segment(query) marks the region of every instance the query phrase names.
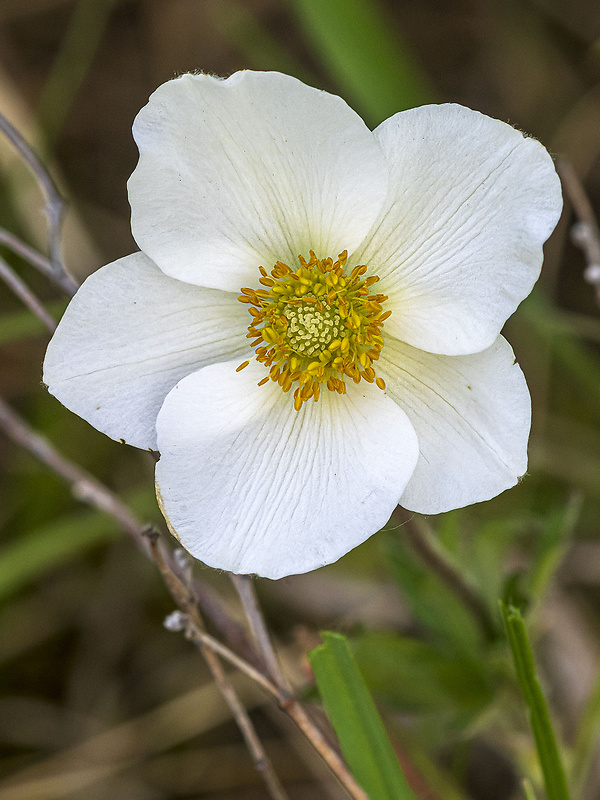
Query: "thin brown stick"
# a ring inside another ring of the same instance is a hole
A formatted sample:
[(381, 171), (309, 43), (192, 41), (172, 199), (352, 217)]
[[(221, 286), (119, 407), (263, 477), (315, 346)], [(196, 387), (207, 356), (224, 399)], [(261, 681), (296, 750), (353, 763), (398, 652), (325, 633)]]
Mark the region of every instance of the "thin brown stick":
[(174, 599), (187, 621), (185, 628), (187, 637), (196, 644), (203, 656), (223, 697), (228, 705), (248, 748), (256, 768), (261, 774), (271, 796), (275, 800), (289, 800), (288, 796), (280, 782), (256, 732), (253, 724), (245, 708), (227, 677), (216, 653), (223, 655), (263, 687), (270, 690), (269, 681), (249, 664), (205, 633), (203, 621), (198, 610), (191, 583), (191, 572), (184, 567), (178, 576), (169, 565), (167, 552), (160, 546), (158, 533), (149, 528), (147, 532), (152, 555)]
[[(351, 775), (342, 759), (326, 739), (321, 731), (309, 717), (299, 701), (283, 688), (276, 685), (261, 673), (257, 682), (275, 698), (280, 706), (292, 719), (319, 753), (354, 800), (370, 800)], [(158, 549), (157, 537), (151, 533), (150, 538), (156, 562), (175, 601), (184, 614), (189, 615), (194, 637), (217, 652), (251, 677), (256, 680), (254, 667), (241, 659), (207, 634), (202, 629), (202, 623), (192, 596), (179, 577), (172, 572), (164, 559), (164, 553)]]
[(251, 664), (206, 632), (197, 607), (192, 585), (187, 585), (173, 569), (169, 562), (169, 556), (167, 552), (161, 545), (158, 532), (151, 528), (147, 528), (145, 532), (150, 544), (151, 554), (177, 606), (195, 627), (194, 635), (199, 643), (210, 648), (261, 686), (276, 699), (280, 700), (280, 692), (273, 682)]
[(77, 289), (77, 284), (68, 276), (62, 272), (58, 273), (53, 269), (52, 264), (48, 258), (35, 249), (11, 232), (0, 227), (0, 243), (22, 258), (59, 286), (62, 290), (70, 296), (74, 295)]
[(591, 203), (583, 185), (573, 167), (569, 162), (563, 160), (557, 163), (557, 169), (561, 179), (563, 187), (572, 205), (578, 221), (571, 229), (571, 236), (573, 241), (582, 251), (587, 263), (587, 267), (584, 274), (585, 279), (594, 286), (600, 304), (600, 233), (595, 215)]
[(31, 170), (44, 196), (45, 202), (45, 212), (48, 220), (50, 255), (50, 265), (55, 279), (65, 286), (70, 294), (74, 294), (78, 286), (65, 270), (61, 256), (61, 232), (65, 206), (65, 202), (58, 190), (51, 176), (33, 150), (16, 128), (12, 125), (4, 115), (0, 114), (0, 130), (12, 144)]
[(174, 570), (168, 552), (157, 541), (154, 554), (148, 538), (148, 528), (140, 523), (128, 508), (99, 481), (61, 455), (48, 441), (30, 428), (5, 402), (0, 399), (0, 427), (12, 441), (25, 448), (70, 484), (74, 495), (82, 501), (110, 515), (131, 535), (149, 557), (156, 561), (167, 586), (183, 613), (189, 615), (195, 625), (196, 635), (202, 643), (218, 652), (233, 663), (232, 656), (237, 660), (236, 666), (241, 669), (274, 697), (282, 710), (290, 716), (321, 756), (354, 800), (368, 800), (367, 796), (353, 778), (344, 762), (319, 729), (310, 719), (299, 702), (280, 687), (276, 686), (253, 666), (220, 644), (214, 646), (215, 641), (203, 631), (192, 587), (188, 590)]
[(248, 575), (237, 575), (232, 573), (230, 577), (238, 593), (255, 642), (265, 661), (268, 672), (277, 685), (288, 690), (289, 685), (279, 665), (258, 600), (252, 578)]
[(52, 334), (58, 325), (38, 298), (6, 261), (0, 257), (0, 278), (11, 290), (43, 323)]
[(403, 529), (407, 541), (412, 548), (426, 565), (436, 574), (472, 615), (478, 624), (485, 639), (492, 642), (498, 638), (498, 629), (486, 605), (475, 589), (449, 559), (447, 555), (442, 551), (423, 520), (413, 517), (406, 517)]
[(244, 626), (230, 616), (224, 607), (222, 598), (218, 592), (206, 582), (192, 578), (191, 585), (194, 596), (205, 617), (209, 619), (212, 625), (220, 634), (231, 650), (237, 653), (246, 661), (253, 665), (258, 671), (267, 674), (266, 665), (252, 644)]
[(209, 647), (200, 642), (199, 647), (221, 693), (229, 707), (238, 725), (257, 770), (262, 776), (269, 793), (274, 800), (289, 800), (289, 796), (283, 787), (267, 755), (245, 708), (228, 679), (216, 655)]

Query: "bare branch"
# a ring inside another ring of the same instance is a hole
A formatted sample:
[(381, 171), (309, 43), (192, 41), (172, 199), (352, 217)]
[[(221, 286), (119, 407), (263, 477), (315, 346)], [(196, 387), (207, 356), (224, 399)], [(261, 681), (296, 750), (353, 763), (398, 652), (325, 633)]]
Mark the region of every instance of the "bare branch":
[(243, 736), (256, 768), (261, 774), (271, 796), (275, 800), (290, 800), (275, 772), (271, 762), (267, 755), (249, 716), (245, 708), (227, 677), (213, 649), (200, 642), (199, 647), (222, 695), (229, 707)]
[(14, 234), (0, 227), (0, 244), (4, 245), (25, 260), (35, 267), (69, 296), (73, 296), (77, 289), (77, 284), (64, 272), (57, 273), (53, 268), (49, 259), (37, 250), (26, 243)]
[(240, 598), (254, 639), (266, 663), (268, 672), (277, 685), (285, 689), (289, 688), (287, 682), (279, 665), (258, 600), (251, 576), (231, 574), (230, 576)]
[(43, 323), (52, 334), (57, 326), (55, 321), (38, 298), (6, 261), (0, 257), (0, 278), (13, 292)]
[(159, 546), (158, 534), (150, 529), (147, 533), (153, 557), (173, 597), (187, 620), (185, 627), (186, 636), (198, 646), (207, 664), (223, 697), (228, 705), (248, 748), (257, 770), (261, 773), (271, 797), (275, 800), (289, 800), (288, 796), (280, 782), (257, 734), (253, 724), (245, 708), (227, 677), (216, 653), (223, 655), (251, 678), (276, 696), (276, 690), (261, 673), (216, 640), (205, 633), (203, 621), (199, 613), (191, 585), (191, 571), (179, 563), (181, 575), (177, 575), (169, 565), (165, 550)]
[(157, 549), (158, 543), (156, 535), (151, 535), (151, 546), (155, 551), (156, 562), (175, 601), (184, 614), (189, 615), (192, 627), (187, 630), (193, 631), (192, 638), (196, 638), (204, 644), (217, 652), (255, 680), (276, 699), (279, 705), (291, 718), (312, 744), (354, 800), (370, 800), (351, 775), (340, 756), (327, 740), (315, 723), (311, 720), (305, 710), (296, 698), (280, 686), (276, 685), (264, 675), (255, 676), (256, 670), (202, 630), (202, 623), (190, 592), (179, 578), (169, 568), (163, 557), (164, 553)]
[(61, 235), (62, 223), (65, 207), (65, 203), (49, 173), (28, 143), (15, 127), (8, 120), (4, 115), (0, 114), (0, 130), (11, 143), (30, 168), (44, 196), (45, 202), (45, 212), (47, 217), (49, 230), (50, 264), (56, 280), (61, 276), (60, 283), (70, 287), (66, 290), (72, 295), (77, 290), (77, 285), (67, 273), (62, 262), (61, 253)]

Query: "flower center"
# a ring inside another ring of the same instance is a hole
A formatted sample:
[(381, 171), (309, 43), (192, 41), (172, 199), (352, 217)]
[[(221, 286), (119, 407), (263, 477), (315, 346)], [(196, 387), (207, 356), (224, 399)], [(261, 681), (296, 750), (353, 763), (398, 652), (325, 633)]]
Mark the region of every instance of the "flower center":
[[(346, 377), (357, 383), (364, 379), (384, 390), (385, 382), (375, 374), (373, 364), (379, 357), (383, 344), (381, 328), (392, 311), (383, 312), (382, 303), (388, 299), (385, 295), (369, 293), (370, 287), (380, 279), (375, 276), (363, 278), (368, 268), (364, 265), (355, 266), (348, 275), (343, 271), (349, 253), (343, 251), (335, 262), (330, 258), (319, 259), (311, 250), (309, 262), (299, 255), (300, 267), (293, 271), (288, 265), (278, 261), (269, 276), (264, 268), (260, 267), (259, 289), (242, 288), (238, 300), (248, 305), (252, 319), (247, 335), (255, 352), (255, 358), (269, 369), (269, 374), (258, 383), (262, 385), (270, 379), (278, 383), (286, 393), (297, 383), (294, 395), (294, 406), (297, 411), (311, 397), (317, 402), (323, 383), (327, 389), (343, 395), (346, 391)], [(246, 361), (238, 367), (238, 371), (246, 367), (250, 361)]]

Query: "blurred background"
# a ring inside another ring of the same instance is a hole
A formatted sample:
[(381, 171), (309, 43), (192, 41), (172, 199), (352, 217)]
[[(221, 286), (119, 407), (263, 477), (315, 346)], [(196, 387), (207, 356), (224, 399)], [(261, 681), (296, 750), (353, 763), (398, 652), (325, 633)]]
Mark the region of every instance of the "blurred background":
[[(505, 329), (531, 387), (534, 405), (529, 474), (519, 486), (494, 501), (429, 520), (447, 551), (477, 589), (498, 625), (496, 635), (482, 636), (476, 622), (407, 546), (400, 517), (336, 565), (278, 582), (259, 581), (258, 589), (284, 662), (309, 701), (315, 697), (305, 656), (323, 627), (347, 633), (419, 800), (509, 800), (522, 797), (521, 778), (528, 776), (541, 797), (539, 773), (524, 708), (502, 638), (497, 603), (502, 596), (523, 607), (577, 799), (600, 799), (600, 675), (600, 314), (595, 290), (583, 277), (586, 263), (569, 234), (575, 217), (568, 201), (560, 225), (548, 244), (542, 281)], [(281, 70), (344, 97), (372, 127), (397, 110), (426, 102), (458, 102), (499, 118), (540, 139), (554, 155), (569, 162), (583, 183), (597, 213), (600, 209), (600, 6), (593, 0), (152, 0), (0, 0), (0, 110), (26, 136), (51, 170), (70, 206), (63, 239), (67, 266), (79, 280), (103, 264), (137, 249), (130, 233), (126, 182), (137, 161), (130, 124), (156, 86), (183, 71), (200, 70), (225, 76), (240, 68)], [(196, 649), (161, 623), (174, 607), (155, 569), (112, 520), (81, 505), (62, 482), (0, 435), (0, 800), (162, 800), (199, 798), (256, 800), (269, 797)], [(0, 283), (0, 393), (67, 455), (108, 484), (146, 520), (161, 524), (153, 490), (151, 457), (108, 440), (59, 405), (41, 386), (41, 365), (47, 340), (42, 324)], [(345, 796), (284, 716), (246, 682), (236, 683), (291, 798), (341, 798)], [(0, 140), (0, 224), (46, 252), (46, 223), (36, 185), (9, 145)], [(1, 252), (58, 319), (67, 301), (41, 276), (3, 247)], [(240, 615), (227, 577), (197, 565), (197, 576), (222, 592), (231, 614)]]

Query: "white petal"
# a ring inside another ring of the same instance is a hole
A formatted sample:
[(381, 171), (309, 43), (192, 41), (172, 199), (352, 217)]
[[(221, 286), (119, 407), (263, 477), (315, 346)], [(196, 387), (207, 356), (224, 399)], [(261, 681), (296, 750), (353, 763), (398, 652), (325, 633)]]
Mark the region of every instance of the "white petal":
[(140, 150), (140, 160), (129, 182), (133, 233), (139, 246), (168, 274), (194, 284), (235, 291), (244, 286), (256, 284), (260, 264), (270, 269), (278, 259), (291, 264), (312, 248), (320, 257), (335, 256), (346, 248), (351, 253), (363, 240), (381, 208), (387, 192), (387, 167), (380, 145), (361, 119), (341, 98), (307, 86), (283, 74), (244, 71), (223, 80), (206, 75), (187, 74), (160, 87), (135, 119), (134, 135)]
[(309, 401), (298, 413), (293, 410), (292, 401), (274, 382), (258, 388), (256, 382), (266, 375), (263, 367), (255, 362), (238, 374), (233, 362), (212, 365), (182, 380), (167, 397), (157, 419), (158, 443), (162, 458), (157, 465), (157, 494), (173, 532), (193, 555), (213, 567), (274, 578), (305, 572), (335, 561), (386, 524), (414, 468), (418, 454), (416, 436), (404, 412), (380, 391), (364, 382), (357, 388), (353, 383), (345, 397), (325, 391), (318, 402)]
[(465, 356), (442, 356), (421, 351), (387, 337), (376, 371), (386, 379), (386, 393), (405, 410), (417, 433), (420, 455), (416, 468), (399, 503), (410, 510), (422, 513), (439, 513), (491, 498), (515, 484), (527, 468), (527, 444), (530, 426), (530, 399), (526, 383), (509, 344), (501, 337), (489, 348), (479, 353)]
[(354, 263), (368, 263), (370, 271), (382, 278), (376, 289), (390, 296), (385, 308), (393, 311), (385, 329), (401, 340), (428, 351), (452, 355), (476, 352), (492, 345), (507, 318), (530, 291), (539, 274), (543, 257), (542, 246), (556, 224), (562, 207), (560, 183), (549, 155), (541, 144), (504, 123), (458, 105), (424, 106), (394, 115), (375, 129), (390, 165), (390, 188), (384, 211), (367, 238), (367, 244), (352, 259)]
[(246, 334), (250, 316), (233, 294), (189, 285), (166, 276), (143, 253), (136, 253), (105, 266), (87, 279), (69, 305), (48, 348), (44, 365), (44, 380), (50, 390), (63, 404), (109, 436), (142, 448), (156, 448), (156, 417), (165, 397), (179, 379), (207, 364), (245, 354), (248, 350)]

